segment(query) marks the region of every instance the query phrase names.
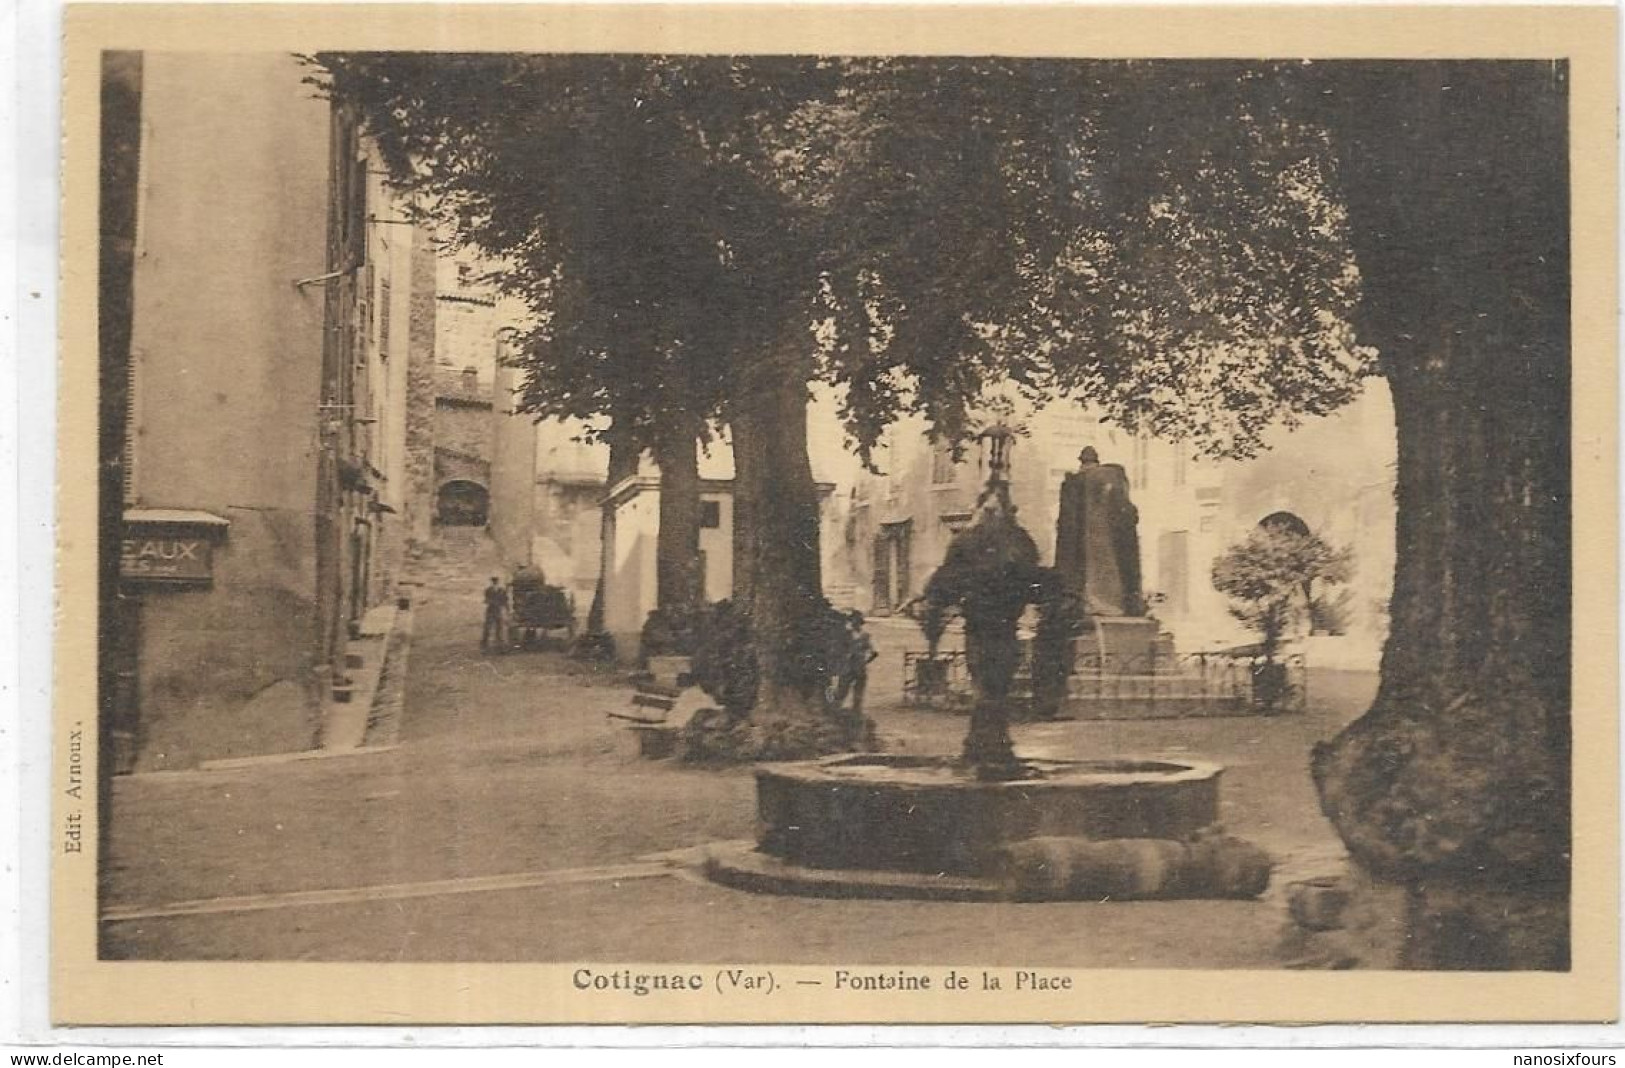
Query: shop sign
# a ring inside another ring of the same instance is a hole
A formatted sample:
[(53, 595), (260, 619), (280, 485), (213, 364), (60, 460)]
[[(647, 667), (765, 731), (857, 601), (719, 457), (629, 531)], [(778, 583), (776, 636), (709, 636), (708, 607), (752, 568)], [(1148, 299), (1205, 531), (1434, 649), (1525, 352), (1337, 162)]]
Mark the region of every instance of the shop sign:
[(120, 574), (124, 583), (137, 586), (170, 587), (209, 586), (213, 580), (213, 546), (225, 536), (229, 521), (207, 512), (185, 509), (133, 509), (125, 511), (120, 556)]
[(136, 530), (122, 541), (120, 572), (125, 581), (160, 584), (208, 585), (212, 578), (212, 542), (207, 536), (180, 536)]

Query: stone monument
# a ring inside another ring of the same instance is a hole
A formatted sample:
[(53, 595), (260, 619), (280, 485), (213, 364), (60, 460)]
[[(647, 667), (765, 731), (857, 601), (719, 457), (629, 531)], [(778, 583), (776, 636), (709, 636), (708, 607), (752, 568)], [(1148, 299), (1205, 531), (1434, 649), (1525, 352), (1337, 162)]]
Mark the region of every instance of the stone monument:
[(1080, 454), (1080, 469), (1065, 476), (1061, 490), (1054, 566), (1080, 598), (1085, 613), (1092, 616), (1125, 617), (1145, 615), (1140, 582), (1137, 511), (1130, 498), (1129, 481), (1122, 465), (1101, 463), (1094, 447), (1085, 447)]
[(1083, 620), (1076, 661), (1079, 668), (1101, 671), (1139, 673), (1156, 671), (1159, 653), (1167, 652), (1166, 660), (1172, 661), (1171, 650), (1159, 649), (1159, 625), (1148, 615), (1141, 586), (1137, 510), (1131, 500), (1127, 475), (1122, 465), (1101, 463), (1094, 447), (1085, 447), (1080, 454), (1080, 470), (1066, 475), (1061, 488), (1054, 560), (1063, 585), (1080, 601)]

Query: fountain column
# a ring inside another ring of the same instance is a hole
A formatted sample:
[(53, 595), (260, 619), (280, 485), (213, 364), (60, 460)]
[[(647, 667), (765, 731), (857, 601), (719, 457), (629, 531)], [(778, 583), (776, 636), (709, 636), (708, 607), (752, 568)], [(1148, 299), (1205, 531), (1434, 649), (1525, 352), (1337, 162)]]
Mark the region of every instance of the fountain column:
[(1008, 781), (1028, 776), (1031, 770), (1016, 758), (1009, 732), (1009, 694), (1020, 659), (1017, 625), (1027, 605), (1039, 603), (1053, 585), (1051, 571), (1040, 566), (1037, 545), (1016, 519), (1009, 491), (1009, 453), (1015, 431), (1001, 423), (984, 432), (990, 474), (978, 501), (976, 519), (950, 541), (943, 565), (933, 574), (924, 591), (928, 614), (936, 618), (956, 609), (965, 620), (966, 660), (977, 694), (962, 756), (980, 781)]

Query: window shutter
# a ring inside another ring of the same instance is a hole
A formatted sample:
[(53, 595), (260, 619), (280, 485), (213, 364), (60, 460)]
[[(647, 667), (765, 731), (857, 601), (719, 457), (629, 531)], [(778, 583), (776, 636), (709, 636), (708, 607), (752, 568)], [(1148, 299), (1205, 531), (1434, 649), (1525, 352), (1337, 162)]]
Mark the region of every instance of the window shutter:
[(358, 287), (356, 312), (360, 330), (360, 343), (355, 355), (358, 368), (365, 366), (373, 345), (375, 274), (373, 266), (368, 263), (363, 269), (360, 283)]
[(378, 318), (378, 346), (380, 359), (387, 361), (390, 356), (390, 323), (392, 315), (391, 284), (387, 278), (379, 282), (376, 314)]
[(126, 361), (124, 432), (121, 461), (122, 491), (125, 507), (133, 507), (138, 503), (137, 464), (138, 453), (136, 447), (140, 416), (139, 393), (140, 377), (139, 372), (140, 352), (131, 350)]

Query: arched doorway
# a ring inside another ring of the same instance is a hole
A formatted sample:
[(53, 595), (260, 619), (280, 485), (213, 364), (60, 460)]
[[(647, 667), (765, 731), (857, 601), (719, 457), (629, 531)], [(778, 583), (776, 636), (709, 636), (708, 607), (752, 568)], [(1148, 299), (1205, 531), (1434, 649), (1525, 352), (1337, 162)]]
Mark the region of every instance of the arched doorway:
[(1290, 511), (1277, 511), (1260, 520), (1258, 527), (1280, 533), (1284, 533), (1307, 537), (1311, 534), (1311, 530), (1307, 523), (1300, 517)]
[(436, 520), (443, 526), (483, 526), (488, 522), (489, 506), (489, 494), (484, 486), (470, 480), (454, 479), (443, 484), (437, 492), (436, 505)]

